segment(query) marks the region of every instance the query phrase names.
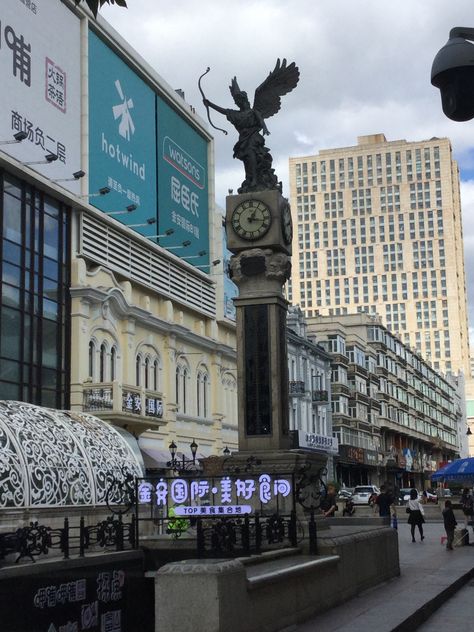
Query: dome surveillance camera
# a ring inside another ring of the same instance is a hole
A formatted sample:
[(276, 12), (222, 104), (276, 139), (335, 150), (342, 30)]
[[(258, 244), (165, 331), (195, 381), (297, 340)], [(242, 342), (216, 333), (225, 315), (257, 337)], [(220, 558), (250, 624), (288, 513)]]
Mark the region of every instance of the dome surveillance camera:
[(449, 40), (437, 54), (432, 64), (431, 77), (431, 83), (440, 89), (443, 112), (449, 119), (460, 122), (474, 118), (474, 44), (465, 40), (474, 38), (474, 29), (458, 27), (451, 30)]

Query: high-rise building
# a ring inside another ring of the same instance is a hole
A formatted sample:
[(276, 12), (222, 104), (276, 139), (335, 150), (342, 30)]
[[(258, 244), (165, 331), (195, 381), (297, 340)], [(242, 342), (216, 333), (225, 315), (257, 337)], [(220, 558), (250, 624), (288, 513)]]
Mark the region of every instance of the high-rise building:
[(291, 205), (297, 237), (294, 241), (293, 273), (288, 288), (288, 297), (293, 304), (299, 304), (308, 317), (323, 315), (335, 316), (358, 312), (378, 313), (387, 327), (430, 362), (435, 370), (469, 374), (469, 348), (458, 165), (453, 158), (449, 138), (437, 138), (416, 142), (401, 140), (388, 142), (382, 133), (359, 137), (357, 146), (320, 151), (317, 155), (290, 158)]

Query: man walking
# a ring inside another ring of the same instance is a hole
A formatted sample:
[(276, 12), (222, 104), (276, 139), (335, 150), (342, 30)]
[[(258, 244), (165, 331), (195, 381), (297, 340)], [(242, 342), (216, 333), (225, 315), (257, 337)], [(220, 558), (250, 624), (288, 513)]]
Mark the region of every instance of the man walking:
[(379, 509), (379, 517), (386, 517), (390, 516), (390, 509), (394, 502), (394, 498), (387, 490), (386, 486), (382, 485), (380, 489), (380, 493), (377, 498), (375, 502)]
[(444, 525), (447, 537), (446, 550), (453, 550), (453, 545), (455, 528), (457, 524), (452, 508), (452, 504), (450, 500), (445, 500), (445, 508), (442, 513), (443, 515)]

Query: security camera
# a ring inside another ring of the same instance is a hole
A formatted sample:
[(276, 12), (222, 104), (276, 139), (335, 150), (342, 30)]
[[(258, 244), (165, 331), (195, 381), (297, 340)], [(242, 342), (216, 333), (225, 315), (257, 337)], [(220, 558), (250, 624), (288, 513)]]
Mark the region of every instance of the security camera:
[(433, 61), (431, 73), (431, 83), (440, 89), (443, 112), (449, 119), (460, 122), (474, 118), (474, 44), (465, 40), (474, 40), (474, 28), (455, 27), (450, 32), (448, 42), (440, 50)]

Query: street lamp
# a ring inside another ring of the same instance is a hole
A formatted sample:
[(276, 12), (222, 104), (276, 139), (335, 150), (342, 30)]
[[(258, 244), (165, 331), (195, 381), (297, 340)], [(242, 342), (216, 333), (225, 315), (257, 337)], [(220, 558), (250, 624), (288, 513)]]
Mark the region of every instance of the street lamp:
[(166, 463), (167, 467), (173, 469), (173, 471), (179, 474), (183, 473), (187, 470), (196, 469), (196, 456), (198, 445), (193, 438), (192, 444), (191, 442), (190, 447), (192, 458), (187, 460), (183, 453), (182, 459), (176, 458), (177, 452), (177, 446), (173, 440), (169, 446), (170, 456), (171, 454), (171, 460)]

